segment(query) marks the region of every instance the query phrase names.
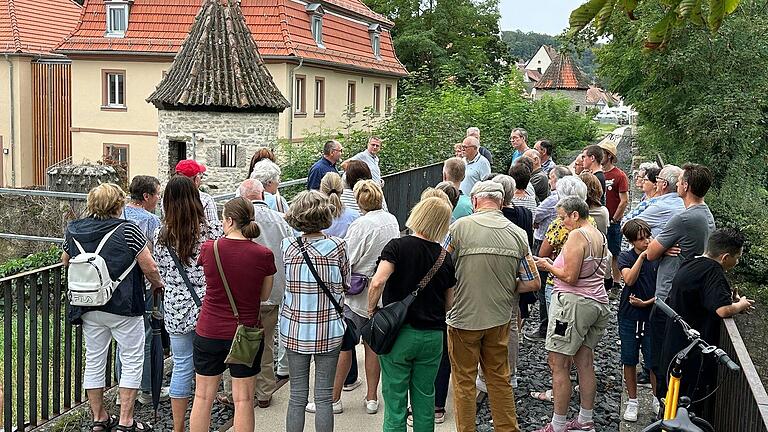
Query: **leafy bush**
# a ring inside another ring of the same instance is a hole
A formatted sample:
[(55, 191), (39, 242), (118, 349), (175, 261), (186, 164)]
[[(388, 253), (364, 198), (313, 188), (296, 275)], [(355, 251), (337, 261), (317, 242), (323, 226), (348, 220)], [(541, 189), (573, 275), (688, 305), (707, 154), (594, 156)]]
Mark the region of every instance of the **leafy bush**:
[(582, 114), (576, 113), (568, 99), (549, 96), (537, 102), (524, 99), (521, 78), (516, 73), (503, 82), (497, 83), (484, 93), (480, 93), (471, 88), (449, 84), (434, 90), (412, 89), (398, 100), (391, 115), (377, 123), (370, 113), (363, 113), (357, 121), (365, 130), (353, 131), (348, 127), (345, 135), (331, 133), (323, 130), (305, 133), (304, 144), (281, 143), (284, 179), (305, 177), (313, 162), (319, 158), (323, 144), (329, 138), (337, 139), (344, 144), (344, 157), (349, 157), (364, 149), (369, 135), (378, 135), (385, 141), (380, 156), (381, 171), (386, 174), (438, 162), (453, 156), (453, 146), (464, 138), (468, 127), (475, 126), (481, 129), (481, 144), (490, 149), (494, 156), (493, 171), (506, 172), (512, 152), (508, 137), (514, 127), (524, 127), (529, 133), (531, 147), (537, 138), (548, 138), (556, 145), (556, 153), (582, 147), (597, 136), (598, 130), (594, 122)]
[(0, 265), (0, 278), (11, 276), (15, 274), (34, 269), (52, 265), (60, 262), (62, 250), (57, 246), (51, 246), (48, 250), (41, 252), (29, 255), (23, 258), (11, 259)]

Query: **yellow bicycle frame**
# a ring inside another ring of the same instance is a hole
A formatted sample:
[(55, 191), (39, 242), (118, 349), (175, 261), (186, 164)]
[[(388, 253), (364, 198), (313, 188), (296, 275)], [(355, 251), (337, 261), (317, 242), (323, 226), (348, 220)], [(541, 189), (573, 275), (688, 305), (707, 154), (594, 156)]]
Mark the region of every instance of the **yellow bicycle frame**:
[(677, 414), (678, 402), (680, 386), (680, 378), (670, 375), (669, 380), (668, 387), (665, 399), (665, 403), (664, 420), (670, 420), (675, 418)]

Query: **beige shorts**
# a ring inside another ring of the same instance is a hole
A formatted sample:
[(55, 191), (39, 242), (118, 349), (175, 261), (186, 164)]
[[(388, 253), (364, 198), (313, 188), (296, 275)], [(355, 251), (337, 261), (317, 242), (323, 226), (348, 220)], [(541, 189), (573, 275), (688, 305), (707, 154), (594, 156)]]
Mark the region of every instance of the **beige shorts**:
[(549, 320), (545, 348), (549, 351), (571, 356), (575, 355), (582, 345), (594, 350), (608, 327), (611, 312), (608, 304), (603, 304), (591, 299), (568, 293), (554, 293), (549, 312)]

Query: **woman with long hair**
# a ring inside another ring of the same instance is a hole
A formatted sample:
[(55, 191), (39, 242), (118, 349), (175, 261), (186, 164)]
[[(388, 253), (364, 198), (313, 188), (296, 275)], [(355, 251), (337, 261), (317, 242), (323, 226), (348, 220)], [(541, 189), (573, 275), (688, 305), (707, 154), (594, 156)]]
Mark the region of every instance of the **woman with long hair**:
[(206, 292), (206, 285), (202, 267), (198, 263), (201, 247), (207, 240), (219, 238), (222, 233), (220, 224), (211, 222), (206, 219), (198, 191), (191, 179), (184, 176), (174, 176), (167, 184), (163, 197), (163, 206), (165, 213), (162, 225), (155, 233), (155, 256), (161, 276), (165, 284), (164, 298), (165, 326), (169, 334), (173, 356), (173, 371), (169, 389), (174, 425), (174, 432), (182, 432), (194, 377), (193, 350), (193, 342), (200, 309), (200, 303)]
[[(203, 244), (198, 261), (203, 268), (207, 286), (206, 298), (201, 311), (194, 339), (194, 364), (196, 375), (195, 399), (190, 419), (190, 430), (194, 432), (208, 432), (211, 421), (211, 409), (224, 371), (228, 368), (232, 378), (233, 401), (235, 406), (234, 430), (238, 432), (252, 432), (254, 428), (254, 406), (255, 376), (260, 372), (261, 358), (265, 343), (273, 343), (273, 341), (261, 341), (259, 349), (251, 366), (239, 364), (227, 364), (226, 360), (239, 324), (249, 327), (261, 327), (260, 306), (270, 295), (276, 270), (273, 253), (267, 248), (252, 241), (260, 235), (260, 229), (255, 221), (253, 204), (242, 197), (237, 197), (226, 203), (223, 212), (223, 223), (224, 237), (217, 240), (209, 240)], [(238, 318), (235, 317), (234, 309), (238, 310)]]
[(603, 190), (599, 180), (594, 174), (584, 172), (578, 176), (586, 185), (588, 191), (586, 200), (589, 210), (589, 214), (595, 221), (599, 230), (604, 234), (606, 234), (609, 223), (609, 213), (606, 207), (602, 203)]
[(330, 227), (323, 230), (323, 234), (344, 238), (350, 225), (353, 221), (360, 217), (360, 213), (356, 210), (344, 205), (341, 199), (342, 194), (344, 190), (341, 177), (336, 173), (327, 173), (321, 180), (320, 187), (320, 191), (328, 196), (333, 207), (333, 221)]

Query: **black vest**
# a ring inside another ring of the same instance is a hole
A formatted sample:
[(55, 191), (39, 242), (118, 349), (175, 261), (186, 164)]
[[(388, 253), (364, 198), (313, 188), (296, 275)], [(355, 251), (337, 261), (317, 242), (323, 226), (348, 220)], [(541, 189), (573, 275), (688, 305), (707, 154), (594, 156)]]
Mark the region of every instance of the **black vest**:
[[(118, 225), (119, 227), (106, 243), (99, 254), (106, 262), (112, 280), (117, 279), (131, 264), (136, 259), (126, 246), (125, 237), (125, 226), (131, 222), (122, 219), (114, 218), (102, 220), (89, 217), (73, 221), (68, 225), (65, 239), (71, 257), (77, 256), (80, 252), (73, 240), (76, 238), (86, 252), (94, 252), (103, 237)], [(145, 311), (144, 293), (145, 289), (143, 274), (138, 263), (124, 280), (120, 282), (108, 303), (103, 306), (95, 307), (83, 307), (69, 306), (69, 319), (72, 324), (82, 324), (81, 316), (87, 312), (96, 310), (123, 316), (142, 316)]]

